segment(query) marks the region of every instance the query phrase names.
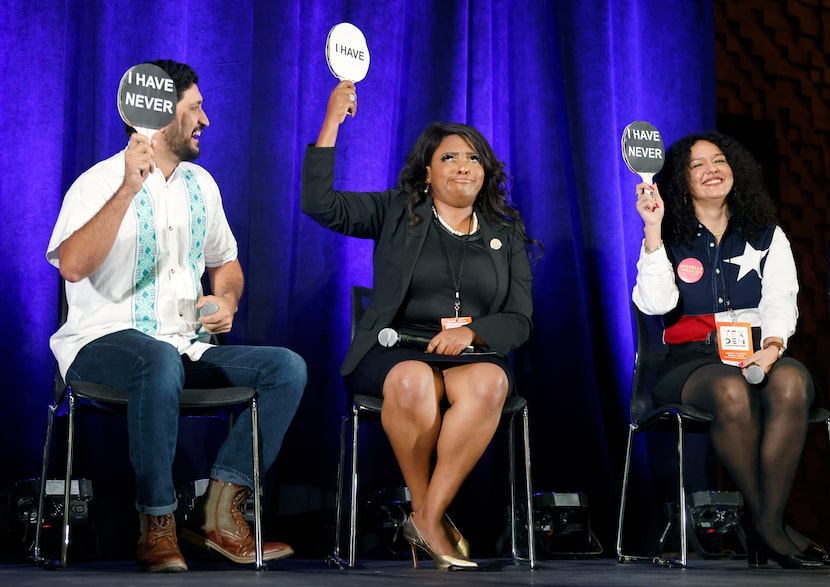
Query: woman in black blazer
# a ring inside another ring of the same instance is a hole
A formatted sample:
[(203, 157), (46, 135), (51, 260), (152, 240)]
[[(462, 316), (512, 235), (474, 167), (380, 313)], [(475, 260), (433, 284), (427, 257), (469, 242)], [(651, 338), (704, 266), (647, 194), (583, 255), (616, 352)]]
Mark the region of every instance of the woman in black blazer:
[[(486, 449), (498, 425), (504, 401), (513, 388), (513, 376), (504, 356), (527, 340), (531, 330), (531, 276), (527, 248), (529, 240), (519, 213), (507, 204), (507, 176), (488, 143), (476, 129), (462, 124), (432, 124), (415, 143), (400, 174), (400, 188), (379, 192), (340, 192), (333, 190), (335, 143), (341, 123), (358, 109), (354, 83), (343, 80), (333, 90), (316, 144), (307, 148), (303, 167), (302, 210), (317, 222), (344, 235), (374, 239), (373, 298), (356, 331), (341, 368), (349, 392), (383, 396), (382, 422), (411, 495), (413, 513), (404, 526), (404, 537), (412, 544), (413, 564), (417, 565), (416, 546), (428, 553), (440, 569), (477, 567), (469, 558), (469, 545), (444, 513), (465, 479)], [(425, 349), (380, 346), (377, 333), (387, 326), (429, 340)], [(442, 413), (442, 402), (450, 406)]]

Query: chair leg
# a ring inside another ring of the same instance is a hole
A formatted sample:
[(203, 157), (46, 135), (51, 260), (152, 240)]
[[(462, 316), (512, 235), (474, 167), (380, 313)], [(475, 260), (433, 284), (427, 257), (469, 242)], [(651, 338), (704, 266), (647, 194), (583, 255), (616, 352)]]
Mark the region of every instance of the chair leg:
[(45, 516), (44, 511), (51, 444), (52, 434), (55, 414), (59, 406), (56, 404), (49, 406), (46, 433), (43, 451), (40, 485), (37, 510), (38, 514), (38, 519), (33, 550), (32, 562), (37, 565), (53, 566), (53, 563), (41, 557), (41, 540), (42, 528), (45, 521)]
[(673, 559), (665, 560), (659, 557), (650, 557), (623, 555), (622, 548), (623, 529), (631, 460), (633, 434), (635, 430), (635, 424), (629, 424), (629, 428), (623, 477), (616, 544), (617, 558), (620, 563), (635, 560), (649, 559), (659, 563), (664, 566), (679, 566), (686, 567), (688, 551), (687, 528), (688, 521), (686, 499), (684, 452), (684, 434), (682, 417), (676, 413), (678, 441), (677, 439), (678, 469), (678, 491), (681, 552), (680, 561)]
[(515, 468), (515, 431), (514, 427), (515, 413), (510, 415), (508, 423), (508, 469), (510, 504), (510, 514), (511, 556), (514, 561), (519, 560), (517, 540), (517, 523), (516, 518), (517, 510)]
[(630, 467), (631, 460), (633, 435), (635, 427), (634, 424), (629, 424), (627, 443), (622, 485), (616, 544), (616, 550), (618, 562), (625, 562), (627, 558), (622, 551), (622, 545), (623, 529)]
[(349, 422), (349, 416), (343, 416), (341, 423), (340, 451), (337, 474), (337, 492), (335, 498), (335, 513), (336, 517), (335, 524), (335, 543), (333, 553), (333, 561), (341, 567), (344, 562), (340, 555), (342, 519), (342, 511), (344, 484), (345, 462), (346, 429)]
[(358, 502), (358, 443), (359, 421), (359, 410), (357, 406), (353, 404), (352, 427), (352, 456), (351, 479), (350, 521), (349, 536), (349, 555), (348, 559), (350, 567), (354, 568), (356, 557), (356, 545)]
[(258, 424), (258, 405), (256, 397), (252, 397), (250, 407), (252, 431), (253, 486), (254, 500), (254, 512), (255, 561), (256, 569), (260, 571), (268, 570), (263, 560), (263, 543), (262, 534), (261, 501), (260, 448)]
[(67, 395), (68, 403), (68, 413), (67, 452), (64, 485), (63, 518), (63, 537), (61, 547), (60, 567), (66, 567), (68, 558), (68, 551), (70, 540), (70, 525), (69, 521), (70, 513), (70, 504), (71, 482), (74, 454), (74, 427), (75, 405), (75, 396), (70, 391)]
[(535, 569), (537, 565), (535, 550), (535, 527), (532, 486), (531, 467), (530, 439), (529, 418), (529, 410), (527, 406), (522, 409), (523, 427), (524, 462), (525, 468), (525, 485), (528, 535), (528, 553), (530, 568)]
[(678, 441), (677, 447), (678, 455), (679, 500), (680, 531), (681, 545), (681, 565), (685, 568), (687, 565), (687, 513), (686, 500), (685, 477), (684, 452), (684, 435), (682, 417), (678, 414), (676, 414)]
[(537, 565), (535, 553), (535, 529), (533, 507), (533, 501), (530, 452), (529, 415), (527, 405), (522, 409), (522, 428), (524, 471), (524, 493), (525, 501), (524, 506), (526, 515), (528, 554), (527, 558), (522, 557), (519, 552), (518, 541), (518, 526), (516, 517), (518, 510), (516, 491), (515, 425), (516, 414), (512, 414), (508, 423), (508, 457), (510, 492), (510, 502), (511, 554), (514, 561), (525, 561), (529, 563), (531, 569), (535, 569)]

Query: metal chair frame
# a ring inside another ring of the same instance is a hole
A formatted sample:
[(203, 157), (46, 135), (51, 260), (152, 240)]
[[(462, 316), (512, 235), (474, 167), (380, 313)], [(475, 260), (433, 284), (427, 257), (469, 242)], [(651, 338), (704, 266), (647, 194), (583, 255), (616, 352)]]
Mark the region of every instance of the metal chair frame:
[[(659, 316), (646, 316), (632, 304), (636, 325), (637, 339), (630, 408), (630, 413), (616, 542), (617, 562), (622, 563), (645, 560), (667, 567), (688, 567), (688, 516), (684, 456), (684, 436), (686, 432), (708, 432), (712, 417), (708, 412), (689, 406), (677, 404), (665, 405), (654, 409), (651, 398), (651, 388), (657, 370), (664, 358), (667, 348), (662, 341), (662, 326)], [(624, 554), (622, 547), (625, 510), (631, 463), (634, 433), (655, 429), (675, 429), (677, 434), (679, 527), (680, 537), (680, 559)], [(830, 411), (823, 408), (812, 408), (809, 417), (809, 424), (824, 423), (830, 439)]]
[[(35, 564), (47, 568), (66, 567), (70, 540), (70, 497), (74, 454), (75, 414), (78, 410), (102, 414), (126, 414), (127, 393), (120, 389), (104, 385), (79, 381), (67, 386), (58, 372), (56, 377), (53, 403), (48, 407), (48, 418), (43, 452), (38, 503), (38, 522), (31, 561)], [(258, 571), (267, 570), (263, 557), (261, 505), (261, 488), (257, 396), (256, 391), (248, 386), (204, 389), (184, 389), (179, 399), (180, 417), (220, 417), (236, 406), (247, 404), (251, 410), (252, 431), (254, 524), (255, 553), (255, 566)], [(60, 559), (56, 561), (42, 555), (41, 532), (45, 520), (44, 512), (54, 420), (59, 415), (67, 415), (67, 437), (63, 503), (62, 535)], [(67, 311), (62, 279), (60, 289), (60, 324), (65, 321)]]
[[(356, 548), (359, 475), (358, 470), (358, 443), (361, 416), (379, 422), (383, 399), (371, 396), (356, 395), (352, 399), (351, 414), (342, 417), (340, 452), (337, 478), (335, 546), (331, 560), (340, 567), (354, 568), (356, 563)], [(519, 396), (508, 397), (501, 414), (508, 417), (509, 471), (511, 510), (511, 553), (514, 561), (528, 562), (531, 569), (537, 568), (535, 549), (530, 450), (529, 415), (526, 399)], [(516, 493), (515, 456), (515, 418), (520, 412), (522, 416), (522, 429), (524, 468), (524, 480), (528, 551), (527, 558), (520, 556), (517, 542), (518, 528), (517, 520), (518, 506)], [(351, 423), (351, 452), (349, 530), (348, 550), (345, 557), (341, 553), (342, 520), (346, 456), (347, 430)], [(352, 336), (371, 296), (372, 289), (354, 285), (352, 289)]]
[[(63, 387), (56, 395), (56, 401), (49, 406), (46, 436), (44, 444), (38, 504), (38, 517), (32, 561), (37, 565), (50, 568), (66, 567), (70, 540), (70, 495), (74, 454), (75, 414), (78, 410), (113, 414), (126, 413), (127, 393), (112, 387), (85, 382), (78, 382), (66, 386), (58, 376), (57, 388)], [(184, 389), (179, 402), (181, 417), (220, 417), (223, 411), (247, 403), (251, 409), (254, 489), (253, 493), (255, 554), (255, 566), (257, 570), (268, 570), (263, 561), (262, 546), (261, 487), (257, 399), (255, 390), (247, 386), (210, 389)], [(48, 559), (42, 555), (41, 532), (44, 521), (44, 510), (53, 428), (55, 416), (68, 415), (67, 434), (67, 453), (65, 462), (61, 551), (59, 561)]]

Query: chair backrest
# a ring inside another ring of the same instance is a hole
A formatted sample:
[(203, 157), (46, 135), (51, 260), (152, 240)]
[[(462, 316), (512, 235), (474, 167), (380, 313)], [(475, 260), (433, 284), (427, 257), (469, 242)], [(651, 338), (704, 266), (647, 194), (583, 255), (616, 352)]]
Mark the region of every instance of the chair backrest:
[(372, 297), (373, 289), (361, 286), (352, 286), (351, 293), (351, 323), (350, 340), (353, 340), (355, 335), (357, 326), (367, 309)]
[(657, 372), (665, 357), (668, 348), (663, 341), (663, 329), (662, 316), (650, 316), (643, 313), (632, 303), (636, 325), (637, 341), (630, 407), (630, 416), (632, 421), (637, 423), (654, 409), (651, 393), (656, 379)]
[[(61, 276), (58, 281), (58, 321), (57, 325), (59, 329), (66, 322), (68, 315), (68, 305), (66, 295), (64, 278)], [(55, 375), (53, 391), (54, 404), (59, 404), (66, 390), (66, 385), (61, 374), (57, 361), (55, 361)]]
[[(180, 408), (189, 409), (194, 413), (188, 415), (210, 415), (219, 407), (239, 404), (249, 400), (256, 392), (250, 388), (239, 387), (202, 390), (185, 390), (180, 398)], [(93, 393), (100, 402), (106, 402), (111, 406), (126, 406), (126, 399), (120, 390), (104, 385), (99, 385), (87, 382), (82, 385), (86, 394)], [(68, 318), (68, 305), (64, 278), (60, 276), (58, 295), (58, 327), (62, 327)], [(53, 392), (54, 403), (59, 406), (65, 396), (68, 387), (61, 374), (57, 362), (55, 362), (55, 376)], [(118, 411), (102, 404), (98, 404), (94, 406), (96, 410), (105, 412)], [(210, 344), (219, 345), (221, 339), (215, 334), (210, 334)], [(205, 414), (197, 413), (199, 409), (203, 410)], [(73, 388), (78, 386), (73, 383)]]

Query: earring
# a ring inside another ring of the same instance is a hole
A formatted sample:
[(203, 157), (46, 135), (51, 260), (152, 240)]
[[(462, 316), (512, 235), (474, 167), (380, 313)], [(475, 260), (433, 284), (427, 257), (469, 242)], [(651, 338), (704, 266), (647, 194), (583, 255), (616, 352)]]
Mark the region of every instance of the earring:
[(423, 191), (424, 194), (428, 194), (429, 192), (429, 184), (425, 184)]

